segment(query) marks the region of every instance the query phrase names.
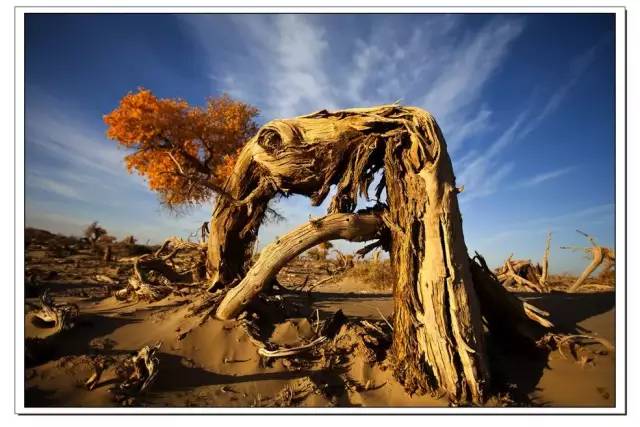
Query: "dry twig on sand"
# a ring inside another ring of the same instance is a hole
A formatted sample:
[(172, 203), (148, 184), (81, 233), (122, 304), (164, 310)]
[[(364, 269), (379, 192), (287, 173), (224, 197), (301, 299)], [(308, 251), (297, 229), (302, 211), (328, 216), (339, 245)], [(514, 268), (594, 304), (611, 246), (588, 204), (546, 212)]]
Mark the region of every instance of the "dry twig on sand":
[(288, 357), (304, 353), (313, 349), (334, 336), (342, 325), (346, 320), (341, 310), (338, 310), (332, 317), (325, 321), (320, 329), (316, 334), (316, 338), (309, 342), (298, 346), (283, 348), (277, 348), (269, 342), (265, 343), (260, 340), (259, 336), (258, 327), (252, 322), (246, 318), (241, 319), (243, 327), (252, 343), (258, 347), (257, 353), (266, 359)]

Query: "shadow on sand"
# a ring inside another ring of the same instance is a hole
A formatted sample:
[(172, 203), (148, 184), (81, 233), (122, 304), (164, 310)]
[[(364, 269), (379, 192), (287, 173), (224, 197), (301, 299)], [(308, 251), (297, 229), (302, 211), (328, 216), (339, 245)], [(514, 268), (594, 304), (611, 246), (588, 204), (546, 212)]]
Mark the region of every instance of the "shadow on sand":
[[(537, 386), (541, 379), (545, 368), (548, 368), (549, 351), (518, 342), (488, 338), (488, 344), (493, 384), (497, 392), (509, 392), (516, 404), (544, 406), (545, 402), (532, 402), (528, 396), (539, 390)], [(547, 294), (538, 294), (526, 293), (518, 294), (519, 297), (550, 313), (550, 319), (561, 333), (573, 334), (586, 332), (577, 324), (589, 318), (609, 311), (614, 308), (615, 297), (613, 292), (599, 293), (580, 293), (570, 294), (558, 292)]]

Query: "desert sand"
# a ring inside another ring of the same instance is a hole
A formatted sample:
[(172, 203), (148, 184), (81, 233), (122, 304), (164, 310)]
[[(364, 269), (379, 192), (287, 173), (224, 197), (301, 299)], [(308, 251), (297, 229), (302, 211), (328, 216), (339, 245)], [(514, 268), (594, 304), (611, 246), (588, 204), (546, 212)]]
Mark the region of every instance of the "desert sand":
[[(298, 260), (278, 275), (281, 286), (273, 300), (287, 309), (259, 320), (261, 338), (280, 347), (295, 346), (313, 339), (319, 324), (341, 309), (348, 320), (332, 339), (311, 351), (294, 357), (265, 360), (257, 352), (257, 348), (239, 321), (224, 321), (192, 314), (194, 292), (184, 289), (156, 302), (118, 301), (112, 293), (130, 272), (130, 262), (126, 256), (107, 264), (87, 250), (56, 252), (45, 246), (32, 245), (27, 250), (27, 273), (32, 285), (25, 300), (25, 329), (29, 347), (34, 348), (32, 338), (41, 338), (43, 344), (26, 359), (25, 382), (25, 403), (27, 407), (106, 407), (126, 405), (152, 407), (265, 407), (282, 406), (318, 407), (341, 406), (384, 407), (438, 407), (451, 405), (445, 397), (409, 395), (393, 377), (386, 354), (391, 329), (384, 319), (390, 319), (393, 309), (390, 290), (375, 286), (350, 275), (330, 281), (309, 291), (298, 291), (296, 285), (302, 282), (301, 269), (321, 271), (321, 261)], [(615, 352), (594, 346), (587, 356), (575, 358), (556, 350), (550, 352), (503, 343), (490, 343), (493, 395), (486, 404), (492, 406), (610, 407), (615, 405)], [(551, 313), (551, 320), (566, 331), (574, 333), (582, 331), (605, 338), (615, 345), (614, 292), (569, 293), (554, 291), (548, 294), (526, 293), (518, 295)], [(158, 377), (144, 393), (128, 399), (115, 399), (110, 389), (118, 383), (114, 364), (107, 368), (92, 391), (83, 384), (93, 373), (93, 361), (97, 356), (123, 358), (155, 342), (161, 342)], [(32, 311), (38, 307), (38, 295), (45, 287), (57, 301), (77, 304), (80, 313), (73, 328), (50, 337), (54, 331), (34, 318)], [(114, 283), (107, 283), (100, 275), (110, 277)]]

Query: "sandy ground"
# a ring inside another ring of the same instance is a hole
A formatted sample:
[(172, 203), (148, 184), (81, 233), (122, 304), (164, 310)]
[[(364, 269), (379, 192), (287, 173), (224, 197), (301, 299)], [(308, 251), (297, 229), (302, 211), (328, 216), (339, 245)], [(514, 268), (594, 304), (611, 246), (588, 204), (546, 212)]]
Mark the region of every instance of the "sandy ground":
[[(160, 374), (150, 390), (134, 404), (148, 406), (274, 406), (282, 403), (278, 396), (288, 387), (302, 396), (289, 403), (299, 406), (446, 406), (448, 401), (428, 396), (409, 396), (392, 378), (390, 370), (380, 363), (369, 363), (357, 354), (347, 355), (345, 362), (334, 368), (295, 369), (279, 359), (269, 367), (263, 366), (254, 346), (243, 331), (232, 322), (223, 322), (211, 319), (179, 340), (180, 332), (193, 328), (199, 319), (189, 316), (185, 299), (171, 297), (153, 304), (120, 302), (110, 297), (104, 299), (68, 298), (78, 304), (81, 314), (78, 324), (61, 339), (51, 360), (26, 369), (26, 406), (114, 406), (113, 398), (108, 390), (115, 382), (115, 374), (107, 371), (96, 389), (88, 391), (81, 385), (92, 373), (87, 354), (125, 354), (157, 341), (163, 341), (160, 358)], [(571, 406), (610, 406), (615, 404), (613, 354), (597, 355), (593, 362), (583, 366), (555, 351), (549, 354), (523, 354), (507, 344), (504, 353), (496, 355), (495, 376), (507, 379), (516, 405)], [(615, 342), (613, 299), (612, 294), (553, 294), (535, 298), (538, 305), (560, 315), (553, 318), (559, 323), (583, 328)], [(336, 283), (311, 295), (322, 319), (341, 308), (348, 318), (379, 320), (392, 314), (391, 295), (357, 290), (357, 284), (348, 283), (343, 286)], [(292, 318), (274, 326), (270, 341), (280, 345), (293, 345), (313, 335), (311, 322), (305, 318)], [(47, 329), (37, 327), (27, 315), (26, 336), (47, 336)], [(294, 302), (303, 297), (297, 295), (284, 296)], [(360, 385), (350, 389), (351, 382)]]

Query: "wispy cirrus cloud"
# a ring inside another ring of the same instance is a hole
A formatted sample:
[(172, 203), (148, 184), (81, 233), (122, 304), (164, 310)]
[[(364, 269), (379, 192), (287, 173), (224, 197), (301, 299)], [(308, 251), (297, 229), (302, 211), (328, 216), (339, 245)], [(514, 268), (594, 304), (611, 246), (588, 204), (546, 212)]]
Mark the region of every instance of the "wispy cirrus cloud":
[(46, 177), (33, 174), (29, 174), (26, 181), (27, 188), (35, 189), (39, 189), (44, 191), (53, 193), (59, 196), (70, 199), (82, 200), (83, 198), (76, 188), (65, 183)]
[[(330, 109), (389, 103), (399, 100), (404, 104), (422, 107), (434, 113), (447, 137), (448, 150), (453, 154), (461, 150), (470, 136), (476, 136), (492, 127), (493, 110), (483, 97), (483, 93), (506, 59), (513, 43), (523, 32), (527, 22), (519, 18), (496, 17), (475, 28), (468, 26), (461, 15), (422, 15), (407, 25), (399, 16), (367, 17), (371, 22), (365, 27), (360, 23), (356, 32), (349, 17), (330, 18), (314, 15), (237, 15), (226, 22), (218, 16), (204, 18), (181, 17), (186, 31), (194, 36), (210, 58), (212, 79), (216, 90), (223, 90), (260, 108), (263, 120), (300, 115), (325, 108)], [(230, 25), (240, 37), (224, 54), (212, 41), (212, 34), (223, 25)], [(485, 183), (496, 184), (511, 172), (513, 165), (505, 165)], [(280, 202), (283, 211), (293, 212), (293, 202), (285, 199)], [(293, 223), (288, 221), (279, 228), (291, 227)]]
[(474, 30), (469, 29), (459, 15), (423, 15), (409, 26), (400, 24), (395, 17), (372, 18), (371, 31), (350, 34), (348, 17), (337, 19), (339, 25), (320, 16), (302, 15), (251, 16), (241, 15), (230, 18), (233, 26), (243, 34), (238, 53), (224, 57), (229, 69), (214, 70), (221, 59), (220, 51), (211, 46), (211, 33), (215, 23), (220, 24), (220, 18), (212, 17), (208, 20), (184, 17), (185, 26), (209, 53), (215, 86), (260, 107), (266, 120), (304, 114), (323, 108), (338, 108), (389, 103), (397, 101), (425, 108), (434, 113), (445, 130), (450, 151), (455, 152), (463, 145), (466, 138), (489, 128), (492, 117), (491, 107), (480, 100), (484, 89), (504, 61), (511, 45), (524, 29), (526, 21), (519, 19), (497, 18)]
[[(553, 92), (552, 96), (539, 108), (535, 110), (531, 104), (518, 115), (512, 125), (503, 131), (496, 141), (478, 153), (479, 150), (473, 150), (474, 157), (467, 155), (459, 162), (460, 172), (458, 181), (465, 186), (468, 191), (462, 195), (462, 200), (467, 202), (476, 198), (493, 194), (503, 183), (503, 179), (507, 177), (516, 164), (512, 161), (504, 161), (503, 151), (518, 141), (522, 140), (538, 128), (547, 117), (558, 109), (571, 90), (578, 82), (595, 58), (597, 51), (603, 43), (600, 41), (590, 49), (575, 58), (572, 62), (568, 79)], [(573, 168), (564, 168), (559, 170), (537, 175), (522, 183), (526, 186), (532, 186), (568, 173)]]
[[(26, 115), (25, 153), (29, 164), (25, 176), (25, 184), (32, 189), (36, 189), (69, 199), (98, 202), (108, 200), (108, 195), (114, 195), (120, 190), (125, 189), (143, 190), (146, 186), (140, 177), (127, 174), (123, 161), (126, 151), (119, 149), (114, 142), (108, 141), (100, 129), (92, 126), (77, 110), (61, 101), (37, 90), (28, 100)], [(94, 123), (99, 122), (99, 118), (94, 118)]]
[(46, 94), (39, 93), (30, 98), (31, 102), (27, 103), (26, 120), (26, 155), (45, 153), (85, 171), (92, 171), (99, 170), (106, 174), (120, 176), (123, 168), (122, 158), (126, 152), (117, 149), (114, 144), (107, 141), (103, 134), (80, 118), (78, 113), (62, 102)]
[(514, 188), (521, 188), (532, 187), (554, 179), (558, 178), (567, 174), (575, 170), (577, 168), (574, 166), (565, 167), (537, 174), (519, 182), (514, 185)]

